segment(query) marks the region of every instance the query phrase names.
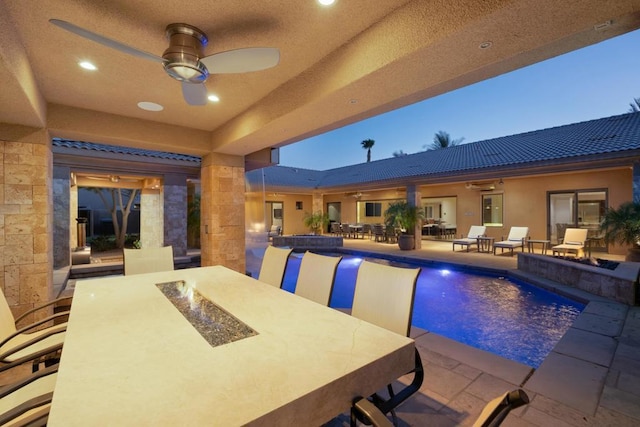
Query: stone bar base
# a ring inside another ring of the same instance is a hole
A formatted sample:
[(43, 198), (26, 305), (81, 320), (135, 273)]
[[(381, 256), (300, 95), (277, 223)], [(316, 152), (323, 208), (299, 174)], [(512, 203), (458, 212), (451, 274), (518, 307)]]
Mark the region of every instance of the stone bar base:
[(273, 236), (273, 246), (282, 247), (290, 247), (294, 249), (294, 251), (304, 251), (308, 250), (331, 251), (343, 246), (343, 237), (313, 235), (291, 235), (289, 236)]
[(518, 253), (518, 270), (528, 273), (565, 285), (569, 286), (628, 305), (638, 305), (638, 278), (640, 270), (640, 263), (628, 262), (623, 262), (614, 270), (610, 270), (555, 258), (543, 255)]

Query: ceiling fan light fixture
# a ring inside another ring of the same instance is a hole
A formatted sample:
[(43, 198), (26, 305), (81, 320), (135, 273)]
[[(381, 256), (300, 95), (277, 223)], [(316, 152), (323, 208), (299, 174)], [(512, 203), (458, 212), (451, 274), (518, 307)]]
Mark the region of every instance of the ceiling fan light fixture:
[(195, 27), (187, 24), (178, 23), (168, 25), (166, 29), (166, 34), (170, 44), (163, 54), (164, 64), (164, 69), (170, 76), (179, 81), (199, 84), (205, 82), (208, 76), (208, 71), (205, 65), (200, 62), (200, 58), (203, 57), (203, 50), (208, 41), (207, 37), (202, 31)]
[(199, 61), (185, 61), (181, 62), (177, 61), (167, 62), (164, 65), (165, 70), (170, 76), (179, 81), (193, 83), (197, 84), (205, 82), (208, 77), (208, 72), (205, 66)]

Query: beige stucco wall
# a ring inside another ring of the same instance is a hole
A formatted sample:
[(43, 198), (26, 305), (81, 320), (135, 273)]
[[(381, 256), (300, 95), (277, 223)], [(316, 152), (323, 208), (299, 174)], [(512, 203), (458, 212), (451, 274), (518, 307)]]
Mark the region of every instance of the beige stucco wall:
[[(466, 181), (447, 184), (423, 185), (417, 187), (422, 199), (433, 197), (441, 198), (448, 197), (455, 197), (455, 218), (446, 218), (447, 222), (457, 225), (457, 235), (465, 234), (472, 225), (482, 224), (481, 210), (483, 194), (502, 194), (504, 205), (503, 226), (488, 227), (487, 235), (498, 239), (507, 235), (512, 226), (529, 226), (531, 239), (547, 239), (547, 192), (568, 191), (607, 190), (609, 207), (616, 207), (625, 201), (632, 200), (632, 166), (628, 167), (582, 172), (572, 172), (517, 178), (503, 178), (503, 183), (499, 184), (499, 178), (494, 179), (496, 186), (495, 190), (487, 192), (466, 189)], [(339, 202), (341, 206), (341, 223), (370, 223), (383, 222), (383, 217), (365, 217), (363, 212), (358, 212), (357, 201), (381, 201), (383, 213), (390, 201), (406, 198), (406, 191), (402, 188), (375, 191), (373, 190), (361, 191), (360, 199), (355, 197), (356, 190), (323, 195), (323, 209), (326, 213), (327, 203)], [(285, 234), (295, 234), (307, 232), (301, 225), (300, 211), (295, 211), (295, 200), (304, 200), (306, 209), (308, 198), (312, 198), (311, 191), (308, 195), (296, 194), (271, 194), (267, 191), (266, 200), (284, 202)], [(264, 216), (262, 197), (261, 193), (247, 193), (247, 212), (254, 213), (261, 218)], [(608, 247), (611, 253), (622, 254), (626, 253), (626, 248), (612, 246)]]
[[(53, 265), (52, 228), (53, 201), (52, 196), (52, 153), (48, 134), (45, 130), (0, 124), (0, 262), (3, 274), (0, 278), (0, 286), (14, 314), (18, 314), (52, 298)], [(45, 313), (38, 317), (45, 317)]]
[[(311, 195), (293, 194), (266, 194), (266, 202), (283, 202), (283, 234), (291, 235), (292, 234), (303, 234), (308, 233), (311, 231), (303, 224), (305, 213), (313, 213), (313, 204)], [(303, 209), (299, 210), (296, 209), (296, 202), (302, 201)]]

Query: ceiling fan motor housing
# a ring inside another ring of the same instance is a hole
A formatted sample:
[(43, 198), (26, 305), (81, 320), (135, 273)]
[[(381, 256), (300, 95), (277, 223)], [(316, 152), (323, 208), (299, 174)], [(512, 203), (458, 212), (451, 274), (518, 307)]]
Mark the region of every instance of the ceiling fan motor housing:
[(184, 82), (199, 84), (205, 82), (208, 76), (208, 71), (204, 65), (199, 60), (203, 57), (204, 48), (208, 41), (207, 36), (199, 29), (191, 25), (180, 23), (171, 24), (166, 27), (166, 35), (169, 40), (169, 46), (163, 54), (164, 64), (165, 71), (172, 77), (177, 80)]

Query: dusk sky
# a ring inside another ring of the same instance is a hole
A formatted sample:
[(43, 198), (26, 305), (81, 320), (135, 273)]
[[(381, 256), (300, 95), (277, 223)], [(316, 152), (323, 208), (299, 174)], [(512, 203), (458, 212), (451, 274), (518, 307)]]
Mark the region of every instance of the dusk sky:
[(372, 161), (392, 157), (394, 152), (400, 150), (409, 154), (424, 151), (424, 146), (432, 143), (434, 134), (441, 130), (449, 133), (453, 139), (464, 138), (463, 144), (567, 124), (627, 113), (634, 98), (640, 98), (640, 29), (633, 32), (472, 85), (314, 137), (280, 148), (280, 165), (322, 170), (366, 162), (366, 152), (361, 145), (361, 140), (372, 139), (376, 142), (372, 150)]

